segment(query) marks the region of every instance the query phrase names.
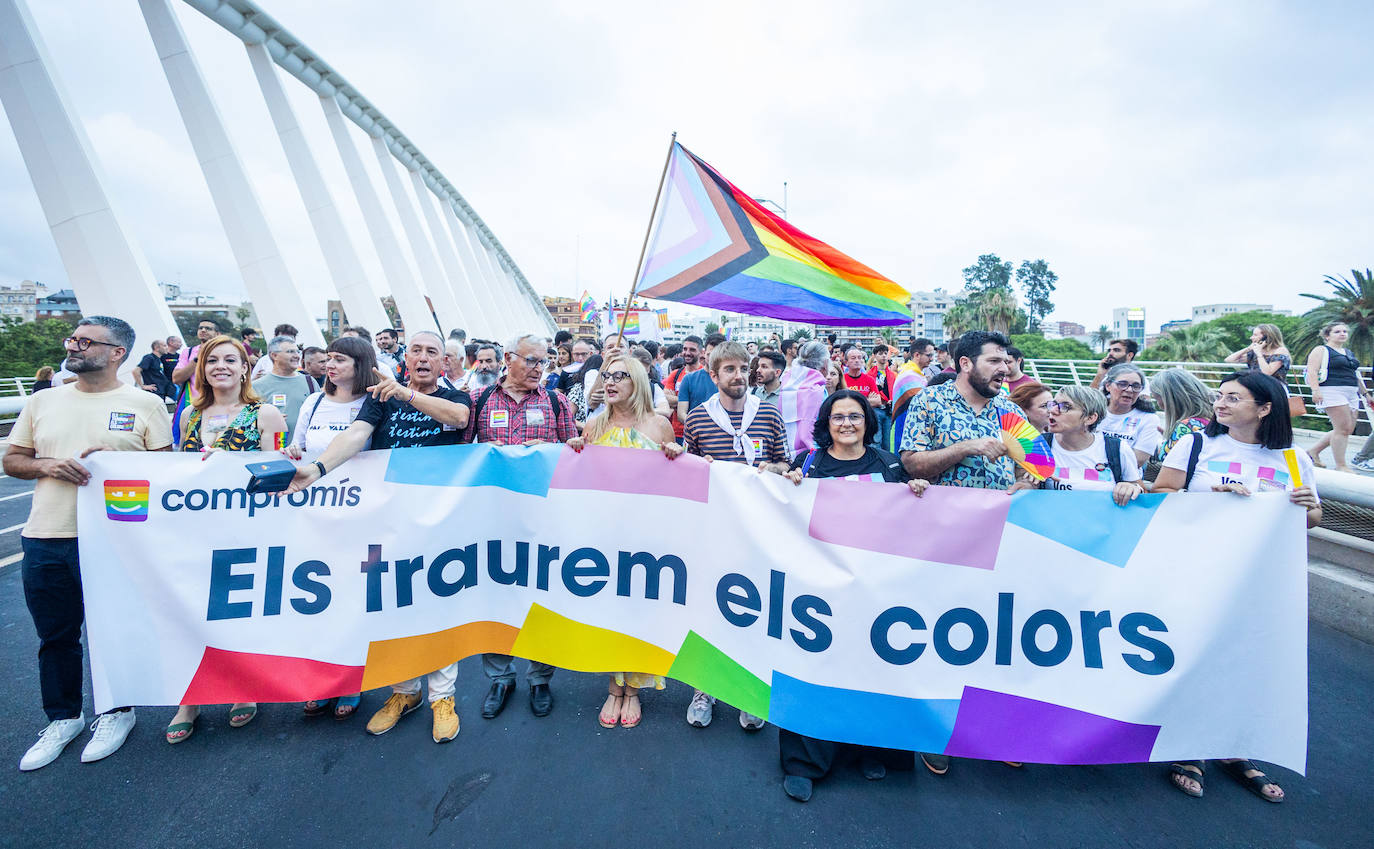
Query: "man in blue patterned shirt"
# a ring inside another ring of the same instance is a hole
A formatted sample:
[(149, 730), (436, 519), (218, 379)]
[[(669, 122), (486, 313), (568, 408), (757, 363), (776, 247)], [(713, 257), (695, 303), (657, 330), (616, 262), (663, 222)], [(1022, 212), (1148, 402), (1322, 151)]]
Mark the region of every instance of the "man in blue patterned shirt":
[(1024, 412), (999, 391), (1010, 372), (1009, 340), (998, 332), (970, 331), (959, 338), (954, 349), (957, 378), (917, 394), (910, 403), (900, 444), (902, 462), (909, 474), (939, 485), (1008, 490), (1015, 482), (1014, 466), (1001, 439), (1000, 415), (1012, 411), (1024, 417)]

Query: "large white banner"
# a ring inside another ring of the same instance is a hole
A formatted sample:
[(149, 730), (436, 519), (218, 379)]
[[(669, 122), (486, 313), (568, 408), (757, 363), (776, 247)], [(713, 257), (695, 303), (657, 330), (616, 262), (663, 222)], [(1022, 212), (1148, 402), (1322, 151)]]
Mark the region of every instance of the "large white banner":
[(1306, 768), (1306, 585), (1304, 513), (1282, 494), (1146, 496), (1121, 509), (1103, 492), (1002, 493), (937, 487), (918, 499), (901, 485), (843, 480), (791, 482), (736, 465), (630, 449), (464, 446), (366, 453), (293, 497), (249, 495), (244, 465), (257, 455), (96, 454), (78, 506), (82, 568), (97, 710), (118, 705), (301, 701), (388, 685), (484, 650), (508, 653), (586, 672), (631, 671), (668, 675), (792, 730), (828, 739), (971, 757), (1047, 763), (1100, 763), (1243, 756)]

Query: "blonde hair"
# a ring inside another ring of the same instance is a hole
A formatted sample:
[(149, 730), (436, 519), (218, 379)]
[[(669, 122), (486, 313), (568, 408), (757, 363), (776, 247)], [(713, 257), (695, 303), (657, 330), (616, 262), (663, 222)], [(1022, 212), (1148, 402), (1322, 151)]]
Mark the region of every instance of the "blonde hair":
[(1284, 347), (1284, 341), (1282, 332), (1279, 327), (1273, 324), (1258, 324), (1254, 329), (1260, 333), (1265, 348), (1272, 350)]
[(215, 402), (214, 393), (209, 388), (205, 373), (208, 355), (217, 348), (226, 345), (233, 346), (244, 365), (244, 375), (239, 388), (239, 403), (246, 405), (259, 402), (260, 398), (253, 390), (249, 377), (248, 356), (246, 350), (240, 341), (226, 335), (218, 335), (200, 346), (195, 373), (193, 379), (199, 390), (199, 396), (193, 404), (194, 408), (203, 411)]
[[(619, 368), (627, 373), (633, 390), (628, 399), (623, 402), (633, 414), (636, 422), (655, 416), (653, 405), (653, 395), (646, 371), (642, 363), (631, 354), (621, 354), (604, 364), (599, 373), (603, 381), (605, 375)], [(589, 419), (584, 428), (584, 439), (589, 443), (593, 442), (607, 431), (612, 413), (607, 402), (607, 412)]]

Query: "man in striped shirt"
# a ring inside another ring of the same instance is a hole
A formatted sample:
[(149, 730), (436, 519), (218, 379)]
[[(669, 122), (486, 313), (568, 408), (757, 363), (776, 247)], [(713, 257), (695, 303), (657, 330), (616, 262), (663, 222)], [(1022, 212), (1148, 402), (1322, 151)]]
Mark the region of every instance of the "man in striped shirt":
[[(744, 346), (736, 342), (722, 342), (713, 349), (708, 362), (709, 373), (719, 391), (710, 399), (692, 409), (685, 420), (684, 433), (687, 451), (713, 460), (744, 463), (769, 472), (786, 475), (788, 469), (787, 442), (783, 420), (777, 408), (748, 392), (749, 354)], [(715, 698), (697, 689), (687, 711), (687, 723), (696, 727), (706, 727), (711, 722)], [(766, 723), (762, 718), (740, 711), (740, 724), (747, 731), (757, 731)]]

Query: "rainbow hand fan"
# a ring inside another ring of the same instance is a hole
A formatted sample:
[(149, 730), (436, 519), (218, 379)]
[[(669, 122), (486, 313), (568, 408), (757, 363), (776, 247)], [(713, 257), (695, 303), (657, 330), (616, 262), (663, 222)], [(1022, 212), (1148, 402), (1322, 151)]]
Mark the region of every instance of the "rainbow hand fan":
[(1001, 437), (1007, 448), (1009, 456), (1037, 480), (1043, 480), (1053, 474), (1054, 466), (1051, 449), (1042, 435), (1023, 417), (1013, 412), (1003, 412), (1000, 417)]

